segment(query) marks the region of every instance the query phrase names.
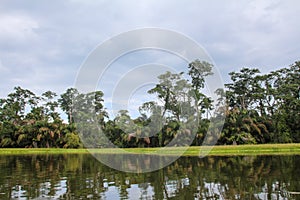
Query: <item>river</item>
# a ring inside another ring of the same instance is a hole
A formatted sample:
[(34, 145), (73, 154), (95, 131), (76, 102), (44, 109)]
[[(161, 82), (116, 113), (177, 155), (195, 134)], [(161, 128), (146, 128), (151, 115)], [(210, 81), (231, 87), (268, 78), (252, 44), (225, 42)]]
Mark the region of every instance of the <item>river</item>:
[(126, 173), (111, 168), (101, 163), (89, 154), (61, 154), (57, 155), (0, 155), (0, 199), (113, 199), (204, 199), (244, 199), (300, 199), (300, 156), (234, 156), (206, 157), (202, 158), (196, 157), (182, 157), (164, 168), (149, 173)]

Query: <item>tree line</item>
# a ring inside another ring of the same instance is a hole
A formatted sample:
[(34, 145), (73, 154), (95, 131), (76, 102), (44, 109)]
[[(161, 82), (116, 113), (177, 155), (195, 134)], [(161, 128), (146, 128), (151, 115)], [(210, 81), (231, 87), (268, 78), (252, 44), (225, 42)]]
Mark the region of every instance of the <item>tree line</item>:
[[(218, 118), (218, 114), (226, 116), (222, 131), (217, 136), (217, 144), (252, 144), (300, 142), (300, 61), (291, 65), (263, 75), (257, 68), (243, 68), (237, 72), (230, 72), (231, 83), (225, 84), (225, 89), (219, 89), (214, 92), (218, 95), (217, 102), (202, 92), (205, 87), (205, 79), (212, 74), (213, 65), (205, 61), (195, 60), (188, 65), (187, 72), (176, 73), (166, 72), (158, 77), (159, 82), (147, 93), (157, 95), (157, 101), (144, 102), (139, 108), (140, 115), (136, 118), (132, 119), (127, 110), (120, 110), (116, 117), (110, 119), (104, 104), (103, 91), (95, 91), (88, 93), (81, 93), (75, 88), (70, 88), (60, 95), (48, 90), (41, 95), (36, 95), (30, 90), (19, 87), (15, 87), (13, 92), (5, 98), (0, 99), (0, 147), (26, 147), (31, 148), (52, 147), (63, 148), (102, 147), (109, 146), (103, 136), (113, 144), (119, 147), (157, 147), (166, 146), (176, 139), (183, 144), (200, 145), (206, 140), (213, 140), (213, 136), (208, 135), (210, 123)], [(67, 116), (68, 123), (65, 123), (60, 114), (62, 110)], [(187, 142), (191, 137), (191, 129), (196, 129), (195, 137), (192, 137), (192, 141)], [(195, 119), (198, 127), (191, 127), (194, 125)], [(155, 124), (160, 126), (150, 126)]]

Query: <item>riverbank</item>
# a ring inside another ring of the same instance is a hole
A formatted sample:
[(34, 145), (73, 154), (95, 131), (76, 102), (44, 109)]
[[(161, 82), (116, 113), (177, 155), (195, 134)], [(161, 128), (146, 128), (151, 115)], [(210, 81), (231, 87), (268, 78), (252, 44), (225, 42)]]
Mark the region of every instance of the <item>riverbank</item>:
[(213, 156), (224, 156), (247, 155), (300, 155), (300, 144), (294, 144), (273, 144), (251, 145), (237, 145), (215, 146), (211, 147), (207, 146), (194, 146), (186, 148), (184, 147), (177, 147), (155, 148), (139, 148), (113, 149), (109, 148), (97, 149), (72, 149), (50, 148), (10, 148), (4, 148), (0, 149), (0, 155), (19, 155), (30, 154), (86, 154), (90, 153), (109, 154), (137, 154), (164, 155), (172, 155), (195, 156), (204, 156), (208, 155)]

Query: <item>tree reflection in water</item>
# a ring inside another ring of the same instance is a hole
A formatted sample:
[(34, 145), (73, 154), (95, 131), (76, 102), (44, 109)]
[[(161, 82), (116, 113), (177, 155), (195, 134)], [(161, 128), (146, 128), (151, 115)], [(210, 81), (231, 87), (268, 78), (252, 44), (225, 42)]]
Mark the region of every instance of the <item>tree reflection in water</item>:
[[(163, 169), (147, 173), (125, 173), (110, 168), (100, 163), (91, 155), (79, 154), (70, 155), (54, 155), (0, 156), (0, 199), (42, 199), (46, 198), (53, 199), (300, 199), (300, 156), (258, 156), (206, 157), (201, 159), (197, 157), (183, 157)], [(132, 158), (121, 161), (129, 166), (134, 165), (136, 161)], [(151, 163), (154, 159), (150, 157), (143, 164)], [(117, 159), (126, 159), (121, 157)]]

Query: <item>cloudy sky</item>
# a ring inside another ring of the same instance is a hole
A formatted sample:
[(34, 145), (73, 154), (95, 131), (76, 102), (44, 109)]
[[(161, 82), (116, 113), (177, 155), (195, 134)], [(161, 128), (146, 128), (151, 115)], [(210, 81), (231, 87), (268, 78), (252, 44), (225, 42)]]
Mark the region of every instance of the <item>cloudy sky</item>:
[[(38, 94), (50, 90), (60, 93), (73, 86), (80, 67), (90, 53), (100, 44), (114, 36), (129, 30), (148, 27), (154, 27), (176, 31), (190, 37), (204, 48), (220, 71), (225, 82), (229, 80), (227, 74), (242, 67), (255, 67), (260, 68), (262, 72), (268, 72), (293, 63), (299, 59), (300, 47), (300, 1), (294, 0), (206, 0), (166, 0), (162, 1), (148, 0), (137, 0), (117, 1), (102, 0), (98, 1), (90, 0), (54, 0), (50, 2), (35, 0), (0, 0), (0, 97), (5, 97), (16, 86), (27, 88)], [(157, 61), (158, 56), (152, 56), (154, 64), (162, 60), (165, 56), (161, 55)], [(100, 87), (103, 91), (108, 90)]]

